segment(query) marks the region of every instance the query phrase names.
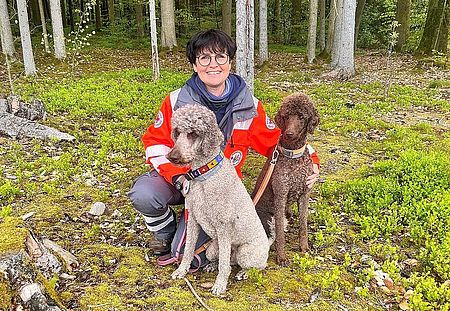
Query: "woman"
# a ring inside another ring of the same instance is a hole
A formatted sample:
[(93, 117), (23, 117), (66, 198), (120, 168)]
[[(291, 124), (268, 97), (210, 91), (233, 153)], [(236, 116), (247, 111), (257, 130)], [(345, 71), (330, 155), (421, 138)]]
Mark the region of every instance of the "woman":
[[(242, 178), (241, 168), (247, 155), (249, 147), (267, 157), (271, 155), (280, 135), (280, 131), (266, 115), (261, 102), (254, 97), (241, 77), (230, 73), (232, 60), (235, 56), (236, 46), (230, 36), (219, 30), (210, 29), (197, 34), (188, 42), (186, 52), (187, 57), (194, 70), (193, 74), (183, 87), (170, 93), (164, 100), (153, 125), (148, 128), (142, 139), (146, 154), (146, 163), (151, 166), (151, 171), (139, 177), (135, 182), (129, 194), (134, 207), (142, 214), (148, 229), (154, 233), (155, 240), (150, 245), (155, 256), (160, 256), (170, 252), (172, 240), (176, 231), (175, 213), (168, 206), (182, 204), (184, 200), (180, 191), (174, 186), (189, 169), (175, 166), (167, 160), (166, 155), (173, 146), (170, 121), (173, 111), (187, 104), (196, 103), (207, 107), (215, 113), (217, 122), (225, 138), (222, 149), (226, 157), (230, 159), (238, 174)], [(312, 147), (308, 146), (314, 165), (315, 174), (311, 175), (308, 182), (310, 187), (318, 177), (319, 160)]]

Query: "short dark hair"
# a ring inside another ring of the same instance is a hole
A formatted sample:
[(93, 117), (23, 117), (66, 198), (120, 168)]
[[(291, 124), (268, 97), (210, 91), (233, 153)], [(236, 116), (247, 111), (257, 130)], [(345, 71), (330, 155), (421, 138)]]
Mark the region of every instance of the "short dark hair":
[(228, 55), (230, 59), (233, 59), (235, 55), (237, 47), (233, 39), (226, 33), (220, 30), (214, 29), (210, 29), (208, 30), (199, 32), (191, 38), (186, 47), (186, 55), (190, 63), (194, 64), (198, 55), (203, 51), (208, 49), (216, 53), (220, 53), (225, 51)]

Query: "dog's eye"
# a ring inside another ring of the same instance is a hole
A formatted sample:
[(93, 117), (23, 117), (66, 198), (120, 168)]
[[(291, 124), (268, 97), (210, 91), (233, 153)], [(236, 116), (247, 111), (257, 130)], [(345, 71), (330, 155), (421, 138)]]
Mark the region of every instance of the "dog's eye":
[(174, 129), (172, 135), (173, 133), (173, 136), (175, 139), (178, 138), (179, 134), (179, 131), (176, 129)]
[(191, 140), (195, 140), (198, 136), (195, 132), (191, 132), (187, 134), (188, 139)]

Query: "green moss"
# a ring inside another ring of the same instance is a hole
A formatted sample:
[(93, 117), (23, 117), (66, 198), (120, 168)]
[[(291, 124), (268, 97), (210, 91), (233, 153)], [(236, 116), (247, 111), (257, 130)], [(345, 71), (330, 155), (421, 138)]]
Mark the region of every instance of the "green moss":
[(23, 249), (25, 239), (28, 234), (28, 230), (23, 227), (23, 223), (22, 219), (14, 217), (7, 217), (0, 220), (0, 254), (18, 251)]
[(99, 284), (101, 285), (86, 288), (85, 293), (80, 300), (80, 306), (82, 310), (102, 311), (105, 310), (129, 310), (126, 304), (122, 300), (120, 296), (114, 292), (108, 284)]
[(0, 310), (7, 310), (10, 308), (13, 296), (10, 288), (7, 282), (3, 278), (3, 276), (0, 276)]

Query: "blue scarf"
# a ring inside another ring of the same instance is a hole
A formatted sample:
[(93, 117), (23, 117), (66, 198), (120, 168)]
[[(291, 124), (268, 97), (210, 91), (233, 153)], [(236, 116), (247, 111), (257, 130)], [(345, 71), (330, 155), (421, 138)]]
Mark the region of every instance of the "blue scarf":
[(201, 103), (215, 113), (218, 124), (220, 124), (226, 112), (226, 108), (246, 86), (245, 81), (239, 76), (234, 74), (230, 74), (226, 81), (225, 92), (220, 96), (216, 96), (208, 92), (204, 83), (202, 82), (197, 73), (193, 73), (192, 77), (185, 83), (188, 85), (199, 95)]

